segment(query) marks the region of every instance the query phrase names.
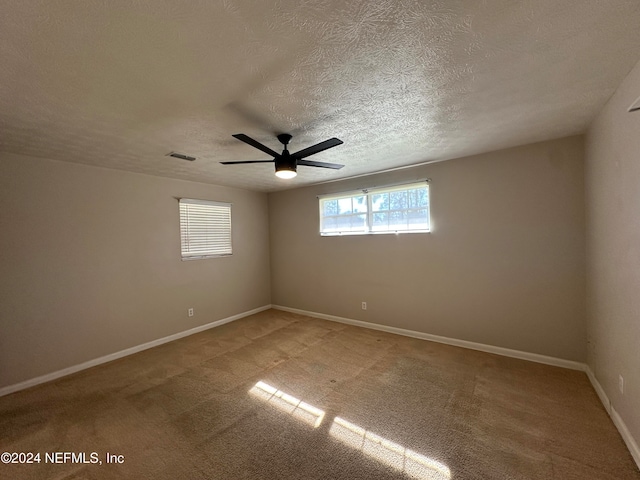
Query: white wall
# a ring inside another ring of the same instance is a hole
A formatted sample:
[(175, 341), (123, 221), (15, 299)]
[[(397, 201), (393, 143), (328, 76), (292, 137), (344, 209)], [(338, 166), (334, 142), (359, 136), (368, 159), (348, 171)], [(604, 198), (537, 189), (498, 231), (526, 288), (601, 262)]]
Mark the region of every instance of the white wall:
[[(589, 347), (588, 362), (596, 377), (637, 443), (640, 439), (640, 112), (628, 113), (627, 109), (640, 95), (640, 62), (628, 76), (592, 124), (586, 137), (587, 279), (587, 302)], [(624, 395), (619, 392), (618, 385), (619, 374), (624, 376)]]
[[(260, 193), (16, 155), (0, 154), (0, 323), (0, 387), (10, 385), (269, 304), (270, 293), (267, 195)], [(233, 202), (233, 256), (206, 260), (181, 261), (178, 204), (174, 196)], [(188, 307), (195, 308), (195, 317), (187, 317)]]
[[(584, 198), (583, 137), (577, 136), (377, 175), (269, 194), (272, 288), (273, 304), (395, 327), (582, 362), (586, 356), (586, 333), (584, 303)], [(431, 177), (432, 234), (422, 234), (321, 237), (318, 232), (318, 195), (402, 182)], [(361, 301), (368, 301), (368, 311), (361, 310)]]

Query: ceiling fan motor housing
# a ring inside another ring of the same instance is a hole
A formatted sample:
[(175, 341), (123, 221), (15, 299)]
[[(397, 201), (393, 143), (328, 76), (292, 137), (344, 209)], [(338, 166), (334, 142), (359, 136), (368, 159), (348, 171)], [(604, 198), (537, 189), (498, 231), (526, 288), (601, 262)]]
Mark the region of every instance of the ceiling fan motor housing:
[(279, 157), (275, 158), (275, 163), (276, 171), (285, 170), (296, 172), (297, 170), (297, 164), (296, 157), (292, 156), (289, 151), (285, 148), (283, 152)]

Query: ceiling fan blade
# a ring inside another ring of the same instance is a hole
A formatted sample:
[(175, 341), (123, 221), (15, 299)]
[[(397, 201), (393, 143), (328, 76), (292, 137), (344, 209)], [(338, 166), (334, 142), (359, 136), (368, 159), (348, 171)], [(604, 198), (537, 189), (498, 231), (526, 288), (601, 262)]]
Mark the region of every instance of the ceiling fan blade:
[(344, 165), (330, 163), (313, 161), (303, 160), (298, 160), (296, 165), (301, 165), (308, 166), (325, 168), (336, 169), (340, 169), (344, 167)]
[(301, 159), (312, 155), (336, 146), (343, 144), (343, 142), (336, 138), (332, 138), (325, 141), (319, 143), (310, 147), (304, 149), (292, 154), (292, 156), (296, 157), (297, 159)]
[(235, 164), (243, 164), (262, 163), (272, 163), (275, 161), (273, 160), (258, 160), (254, 161), (236, 161), (218, 162), (224, 165)]
[(234, 134), (232, 136), (272, 156), (275, 157), (279, 156), (280, 154), (276, 152), (264, 145), (248, 136), (244, 134)]

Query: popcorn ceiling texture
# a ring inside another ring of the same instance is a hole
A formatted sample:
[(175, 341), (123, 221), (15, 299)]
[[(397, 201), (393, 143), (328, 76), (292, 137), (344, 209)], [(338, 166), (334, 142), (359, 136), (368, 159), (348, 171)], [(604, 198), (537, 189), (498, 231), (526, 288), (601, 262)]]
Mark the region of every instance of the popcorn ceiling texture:
[[(258, 2), (245, 0), (203, 1), (136, 1), (51, 2), (27, 1), (4, 2), (0, 24), (0, 151), (15, 153), (263, 191), (272, 191), (428, 161), (441, 160), (581, 133), (640, 57), (640, 3), (635, 0), (539, 0), (377, 1), (289, 0)], [(294, 181), (275, 178), (272, 164), (222, 166), (219, 161), (269, 158), (230, 136), (243, 132), (279, 151), (275, 133), (293, 133), (292, 152), (336, 135), (346, 143), (312, 158), (347, 165), (340, 171), (301, 167)], [(194, 163), (164, 156), (172, 150), (198, 157)]]

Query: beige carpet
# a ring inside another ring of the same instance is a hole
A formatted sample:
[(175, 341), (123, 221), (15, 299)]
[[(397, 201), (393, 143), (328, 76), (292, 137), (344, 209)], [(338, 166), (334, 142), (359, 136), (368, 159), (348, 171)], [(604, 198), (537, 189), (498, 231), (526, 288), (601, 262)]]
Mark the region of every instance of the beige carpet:
[[(0, 452), (41, 452), (41, 464), (0, 465), (1, 479), (380, 479), (640, 479), (640, 473), (583, 373), (452, 347), (272, 310), (0, 399)], [(45, 452), (85, 452), (89, 462), (94, 451), (102, 464), (61, 463), (65, 457), (50, 457), (58, 463), (45, 463)], [(124, 463), (106, 463), (106, 453), (123, 456)]]

